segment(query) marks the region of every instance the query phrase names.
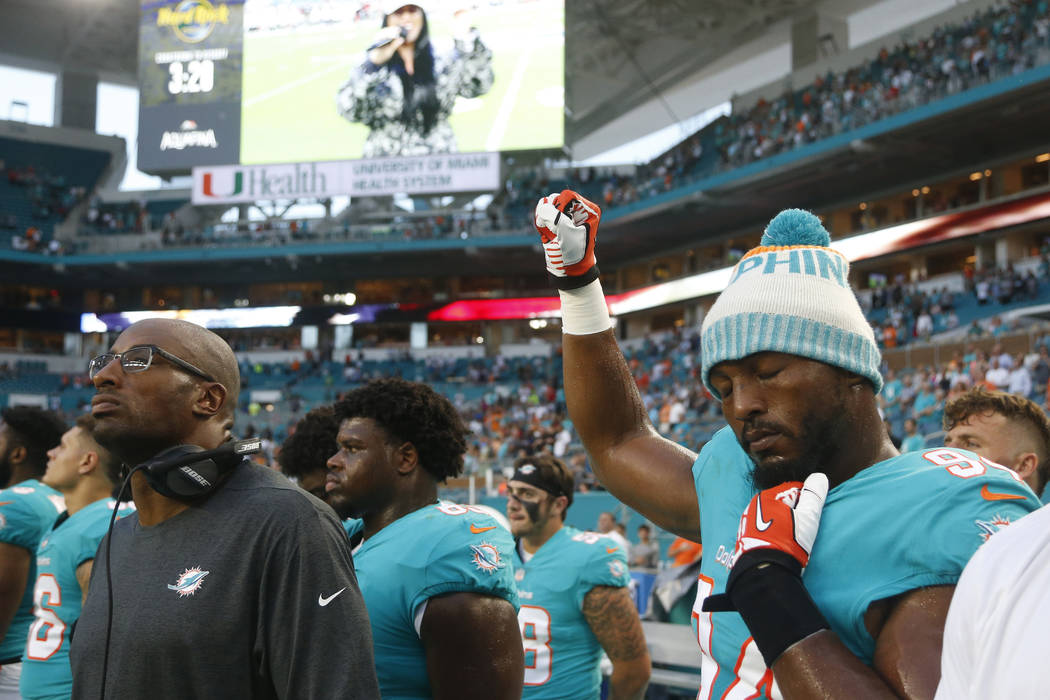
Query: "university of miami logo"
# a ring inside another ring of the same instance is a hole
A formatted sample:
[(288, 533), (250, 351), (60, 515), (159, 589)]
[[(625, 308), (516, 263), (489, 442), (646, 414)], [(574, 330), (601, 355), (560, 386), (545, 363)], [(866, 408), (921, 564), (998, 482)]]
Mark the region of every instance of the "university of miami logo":
[(235, 196), (241, 194), (243, 190), (243, 171), (234, 171), (232, 191), (228, 192), (217, 192), (214, 185), (213, 173), (207, 171), (203, 175), (203, 182), (202, 191), (205, 196), (214, 197), (224, 197)]

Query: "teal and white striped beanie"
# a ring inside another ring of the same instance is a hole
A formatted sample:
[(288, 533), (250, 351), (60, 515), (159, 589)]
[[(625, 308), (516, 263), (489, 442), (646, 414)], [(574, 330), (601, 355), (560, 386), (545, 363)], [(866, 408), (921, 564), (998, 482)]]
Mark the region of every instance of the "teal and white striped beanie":
[(738, 360), (759, 352), (771, 351), (797, 355), (840, 367), (871, 380), (877, 394), (884, 384), (880, 372), (881, 356), (872, 331), (848, 282), (849, 263), (841, 253), (829, 248), (830, 236), (816, 216), (808, 211), (789, 209), (781, 212), (769, 223), (758, 247), (751, 250), (736, 264), (729, 283), (705, 317), (702, 328), (702, 382), (714, 396), (721, 398), (708, 379), (711, 368), (721, 362)]

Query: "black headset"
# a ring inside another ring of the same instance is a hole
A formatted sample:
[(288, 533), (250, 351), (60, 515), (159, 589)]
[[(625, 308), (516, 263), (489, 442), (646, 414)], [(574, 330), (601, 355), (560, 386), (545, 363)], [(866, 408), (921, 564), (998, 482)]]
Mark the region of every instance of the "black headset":
[(107, 548), (106, 557), (106, 572), (108, 600), (107, 621), (100, 693), (100, 700), (105, 698), (113, 610), (113, 595), (111, 565), (111, 555), (108, 548), (121, 499), (134, 472), (142, 471), (151, 487), (160, 494), (170, 498), (182, 500), (193, 499), (210, 493), (216, 488), (222, 477), (240, 464), (246, 454), (260, 452), (262, 445), (261, 437), (236, 441), (231, 440), (214, 449), (206, 450), (196, 445), (178, 445), (164, 450), (148, 460), (126, 471), (114, 505), (105, 542)]
[(175, 499), (184, 499), (200, 497), (213, 491), (222, 477), (242, 461), (244, 455), (258, 452), (261, 448), (261, 438), (253, 438), (239, 441), (230, 441), (215, 449), (207, 450), (195, 445), (178, 445), (164, 450), (145, 462), (135, 467), (132, 471), (142, 471), (151, 487), (161, 495)]

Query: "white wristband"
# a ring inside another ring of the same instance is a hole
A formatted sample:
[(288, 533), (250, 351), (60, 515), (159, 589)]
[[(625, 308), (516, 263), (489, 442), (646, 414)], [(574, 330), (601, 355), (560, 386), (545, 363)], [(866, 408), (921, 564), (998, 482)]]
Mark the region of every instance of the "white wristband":
[(593, 334), (610, 329), (612, 325), (605, 297), (599, 280), (596, 279), (582, 287), (571, 290), (559, 290), (561, 300), (562, 334), (581, 335)]

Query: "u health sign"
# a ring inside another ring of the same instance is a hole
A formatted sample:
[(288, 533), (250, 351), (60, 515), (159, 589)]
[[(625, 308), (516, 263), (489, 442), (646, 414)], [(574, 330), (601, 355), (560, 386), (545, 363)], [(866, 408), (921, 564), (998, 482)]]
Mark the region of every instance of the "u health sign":
[(193, 167), (192, 202), (197, 205), (251, 202), (261, 200), (307, 198), (323, 198), (337, 196), (370, 196), (400, 194), (442, 194), (456, 192), (491, 191), (500, 186), (500, 161), (498, 153), (464, 153), (399, 158), (244, 166)]

